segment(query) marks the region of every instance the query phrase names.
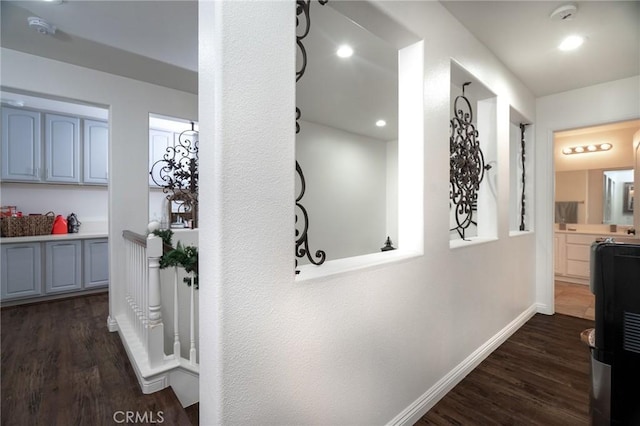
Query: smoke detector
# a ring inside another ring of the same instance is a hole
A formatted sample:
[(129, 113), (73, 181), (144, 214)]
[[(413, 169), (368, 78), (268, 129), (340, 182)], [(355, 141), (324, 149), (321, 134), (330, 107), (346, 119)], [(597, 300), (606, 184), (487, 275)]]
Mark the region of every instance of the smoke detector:
[(29, 27), (35, 29), (39, 33), (45, 35), (54, 35), (56, 31), (56, 27), (43, 19), (38, 17), (29, 17), (28, 20)]
[(570, 20), (574, 19), (577, 13), (577, 6), (574, 4), (566, 4), (559, 7), (553, 11), (550, 15), (551, 21), (563, 21)]

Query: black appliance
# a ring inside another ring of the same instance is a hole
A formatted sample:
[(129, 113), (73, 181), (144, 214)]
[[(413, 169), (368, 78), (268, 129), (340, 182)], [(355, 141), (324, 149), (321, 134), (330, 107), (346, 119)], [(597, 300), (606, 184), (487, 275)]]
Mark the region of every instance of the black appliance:
[(640, 244), (637, 240), (625, 243), (607, 240), (593, 243), (591, 247), (591, 271), (590, 288), (595, 297), (595, 338), (591, 338), (591, 393), (590, 410), (593, 425), (640, 425)]

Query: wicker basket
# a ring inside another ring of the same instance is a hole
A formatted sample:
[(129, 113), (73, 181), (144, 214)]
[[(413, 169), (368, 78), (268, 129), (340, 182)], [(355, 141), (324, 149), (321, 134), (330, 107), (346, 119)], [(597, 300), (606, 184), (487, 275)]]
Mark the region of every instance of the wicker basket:
[(53, 212), (49, 212), (44, 215), (38, 215), (18, 217), (0, 217), (0, 233), (2, 237), (18, 237), (44, 235), (51, 234), (55, 215)]

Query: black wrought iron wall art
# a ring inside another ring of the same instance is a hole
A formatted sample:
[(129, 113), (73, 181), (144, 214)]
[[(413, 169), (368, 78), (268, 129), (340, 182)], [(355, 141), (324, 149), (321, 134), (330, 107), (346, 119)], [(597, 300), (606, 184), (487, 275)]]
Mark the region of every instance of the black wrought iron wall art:
[[(318, 249), (313, 257), (309, 248), (308, 234), (309, 224), (309, 216), (307, 211), (301, 202), (306, 190), (306, 184), (303, 172), (300, 164), (296, 160), (296, 172), (300, 182), (300, 190), (296, 197), (295, 232), (296, 241), (295, 244), (295, 256), (296, 274), (300, 273), (297, 269), (298, 261), (297, 259), (306, 257), (313, 265), (321, 265), (326, 259), (326, 253)], [(302, 41), (309, 33), (311, 23), (310, 20), (310, 6), (311, 0), (296, 0), (296, 41), (301, 61), (299, 68), (296, 71), (296, 83), (300, 80), (305, 72), (307, 64), (307, 53)], [(299, 120), (301, 117), (301, 110), (296, 106), (296, 135), (300, 132)], [(320, 5), (326, 4), (329, 0), (317, 0)]]
[(472, 83), (466, 81), (462, 88), (462, 94), (456, 97), (454, 103), (454, 115), (450, 121), (450, 204), (454, 209), (454, 213), (456, 224), (450, 231), (456, 231), (464, 241), (467, 228), (472, 225), (478, 225), (474, 218), (474, 213), (477, 209), (478, 192), (486, 171), (490, 169), (491, 165), (485, 163), (484, 156), (478, 140), (478, 132), (473, 122), (473, 111), (470, 103), (465, 94), (465, 87)]
[(181, 132), (176, 143), (172, 146), (167, 147), (163, 158), (153, 164), (149, 173), (155, 184), (162, 188), (168, 200), (179, 202), (187, 212), (191, 212), (195, 221), (198, 201), (198, 152), (199, 146), (198, 133), (193, 122), (191, 122), (191, 129)]
[(521, 132), (521, 165), (522, 169), (521, 178), (521, 182), (522, 186), (521, 191), (520, 222), (519, 231), (526, 231), (525, 220), (525, 212), (526, 214), (525, 205), (525, 195), (526, 173), (526, 169), (525, 164), (526, 160), (525, 143), (525, 129), (528, 124), (520, 123), (519, 127)]

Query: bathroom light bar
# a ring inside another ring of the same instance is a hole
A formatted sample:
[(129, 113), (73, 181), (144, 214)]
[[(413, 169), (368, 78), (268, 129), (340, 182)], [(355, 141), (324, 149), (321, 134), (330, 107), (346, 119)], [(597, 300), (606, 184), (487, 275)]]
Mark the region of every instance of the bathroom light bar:
[(594, 144), (582, 146), (570, 147), (564, 148), (562, 151), (563, 154), (567, 155), (583, 153), (599, 152), (604, 151), (609, 151), (613, 146), (609, 143), (603, 143), (601, 144)]

